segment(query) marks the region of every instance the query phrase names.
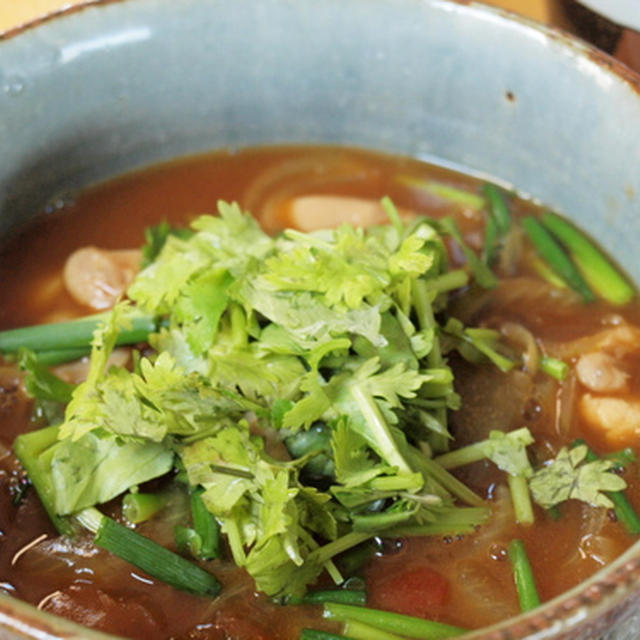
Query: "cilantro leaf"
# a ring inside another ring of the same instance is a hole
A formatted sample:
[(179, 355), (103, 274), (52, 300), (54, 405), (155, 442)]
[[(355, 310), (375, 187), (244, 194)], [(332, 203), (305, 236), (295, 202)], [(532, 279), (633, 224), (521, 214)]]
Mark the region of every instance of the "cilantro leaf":
[(576, 499), (597, 506), (609, 508), (613, 507), (612, 501), (606, 496), (606, 492), (623, 490), (627, 486), (624, 479), (612, 472), (615, 467), (615, 462), (604, 459), (586, 462), (588, 449), (586, 445), (579, 445), (570, 449), (565, 447), (560, 450), (555, 458), (536, 471), (529, 480), (529, 486), (534, 500), (544, 508), (550, 508), (569, 499)]

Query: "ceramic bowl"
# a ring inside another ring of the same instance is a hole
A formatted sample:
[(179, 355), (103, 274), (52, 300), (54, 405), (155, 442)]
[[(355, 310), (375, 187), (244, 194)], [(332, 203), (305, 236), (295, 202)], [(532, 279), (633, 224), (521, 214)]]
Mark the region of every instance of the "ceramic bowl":
[[(512, 185), (569, 216), (608, 247), (634, 279), (640, 280), (637, 240), (640, 230), (640, 83), (638, 78), (599, 52), (556, 31), (474, 3), (437, 0), (126, 0), (118, 2), (93, 2), (0, 40), (0, 233), (6, 234), (51, 202), (92, 182), (173, 157), (223, 147), (302, 142), (356, 145), (433, 160)], [(638, 637), (634, 615), (640, 604), (640, 548), (636, 545), (615, 563), (583, 585), (531, 613), (467, 636), (468, 640), (555, 639), (587, 640), (608, 632), (617, 639)], [(103, 637), (8, 598), (0, 598), (0, 638)]]

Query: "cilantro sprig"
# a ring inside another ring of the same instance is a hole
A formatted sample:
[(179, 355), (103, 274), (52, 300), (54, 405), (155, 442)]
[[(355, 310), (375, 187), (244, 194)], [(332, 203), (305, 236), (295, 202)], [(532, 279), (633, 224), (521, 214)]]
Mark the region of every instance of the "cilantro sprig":
[[(496, 284), (486, 265), (471, 255), (454, 223), (418, 218), (405, 225), (388, 199), (384, 204), (393, 224), (364, 230), (347, 227), (305, 234), (290, 230), (275, 238), (265, 234), (254, 219), (235, 204), (219, 203), (217, 216), (198, 217), (189, 233), (172, 233), (165, 227), (149, 235), (148, 264), (129, 287), (127, 303), (119, 303), (94, 333), (88, 378), (72, 390), (63, 420), (43, 443), (30, 434), (20, 437), (16, 447), (52, 517), (74, 515), (177, 467), (196, 499), (199, 521), (203, 507), (211, 517), (179, 529), (181, 542), (199, 557), (212, 557), (204, 538), (214, 529), (225, 535), (233, 560), (252, 575), (258, 588), (271, 596), (301, 596), (324, 569), (338, 582), (342, 577), (332, 559), (376, 535), (469, 533), (489, 517), (485, 502), (454, 477), (429, 452), (446, 452), (452, 439), (447, 426), (447, 409), (460, 406), (440, 336), (449, 333), (507, 369), (493, 335), (479, 335), (460, 324), (440, 324), (451, 291), (475, 279), (481, 287)], [(152, 319), (148, 341), (151, 348), (137, 358), (134, 370), (109, 367), (109, 354), (139, 316)], [(468, 254), (470, 271), (450, 269), (442, 234), (451, 235)], [(295, 451), (297, 434), (316, 432), (321, 425), (323, 446)], [(290, 442), (294, 458), (276, 453), (270, 442)], [(48, 391), (59, 386), (33, 364)]]

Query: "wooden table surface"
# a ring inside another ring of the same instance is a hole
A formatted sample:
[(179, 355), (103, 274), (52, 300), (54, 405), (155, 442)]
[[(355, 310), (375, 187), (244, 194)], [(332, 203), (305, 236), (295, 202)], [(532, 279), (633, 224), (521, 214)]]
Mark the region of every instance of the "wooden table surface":
[[(65, 7), (81, 4), (85, 0), (0, 0), (0, 33), (48, 14)], [(488, 3), (502, 6), (508, 9), (519, 12), (544, 22), (556, 22), (560, 15), (556, 0), (484, 0)]]

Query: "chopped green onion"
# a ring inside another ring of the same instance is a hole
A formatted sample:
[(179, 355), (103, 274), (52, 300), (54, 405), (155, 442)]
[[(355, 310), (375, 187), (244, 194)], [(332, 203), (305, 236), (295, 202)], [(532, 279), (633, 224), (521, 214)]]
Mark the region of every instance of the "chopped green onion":
[(511, 226), (511, 215), (508, 208), (501, 191), (497, 186), (486, 182), (483, 186), (483, 192), (488, 202), (491, 218), (495, 221), (498, 232), (500, 236), (505, 235), (509, 230)]
[(483, 186), (483, 191), (488, 202), (489, 206), (488, 216), (485, 227), (485, 239), (483, 249), (483, 260), (488, 266), (492, 263), (495, 257), (495, 253), (500, 242), (509, 231), (511, 224), (511, 215), (509, 211), (500, 189), (494, 185), (487, 183)]
[[(640, 518), (628, 499), (624, 491), (605, 492), (614, 504), (614, 510), (618, 519), (625, 527), (630, 534), (635, 535), (640, 535)], [(574, 442), (572, 446), (584, 445), (587, 446), (587, 450), (586, 461), (591, 462), (599, 459), (597, 455), (587, 444), (584, 440), (580, 439)]]
[(371, 558), (378, 550), (378, 545), (373, 541), (369, 540), (345, 552), (333, 560), (343, 575), (352, 576), (361, 569), (365, 562)]
[(455, 220), (451, 218), (443, 218), (440, 222), (440, 226), (443, 232), (451, 236), (457, 243), (460, 247), (466, 258), (470, 268), (478, 284), (484, 288), (488, 289), (497, 286), (498, 282), (495, 276), (488, 267), (465, 242), (462, 234)]
[(78, 348), (60, 349), (54, 349), (34, 352), (38, 362), (48, 366), (53, 366), (81, 359), (90, 355), (90, 348), (79, 347)]
[(499, 236), (497, 224), (493, 216), (489, 215), (485, 227), (485, 236), (483, 245), (482, 256), (483, 261), (489, 266), (490, 266), (494, 259)]
[(129, 493), (123, 498), (122, 505), (123, 516), (131, 523), (136, 524), (149, 520), (152, 517), (165, 506), (167, 501), (165, 497), (157, 494), (143, 493)]
[(564, 380), (567, 376), (569, 372), (569, 365), (565, 362), (556, 358), (548, 356), (543, 356), (540, 363), (541, 370), (553, 377), (559, 380)]
[(553, 269), (537, 255), (534, 255), (531, 260), (531, 265), (538, 274), (541, 277), (555, 287), (559, 289), (567, 289), (567, 283), (560, 277), (556, 273)]
[(418, 640), (438, 640), (462, 635), (466, 630), (459, 627), (415, 617), (370, 608), (333, 603), (327, 603), (325, 607), (324, 615), (327, 618), (344, 622), (359, 622), (372, 627)]
[(190, 497), (190, 503), (194, 530), (199, 535), (201, 542), (201, 546), (198, 555), (201, 559), (209, 560), (220, 557), (220, 527), (218, 522), (211, 512), (207, 508), (204, 503), (201, 496), (204, 491), (200, 490), (192, 493)]
[[(22, 348), (26, 348), (36, 352), (57, 351), (71, 349), (89, 349), (95, 329), (108, 317), (108, 312), (66, 322), (38, 325), (10, 330), (0, 331), (0, 352), (15, 352)], [(150, 333), (156, 331), (156, 321), (150, 316), (139, 315), (132, 318), (130, 328), (122, 330), (119, 334), (116, 345), (131, 344), (145, 341)]]
[(542, 222), (551, 232), (563, 242), (570, 252), (576, 264), (593, 290), (602, 298), (614, 304), (625, 304), (635, 296), (635, 290), (623, 275), (599, 249), (581, 232), (572, 225), (556, 214), (547, 211), (542, 217)]
[(82, 511), (76, 517), (81, 524), (95, 533), (95, 543), (115, 555), (132, 564), (153, 577), (176, 588), (199, 595), (214, 597), (220, 593), (221, 585), (215, 577), (189, 561), (102, 514), (94, 508), (89, 508)]
[(485, 199), (481, 196), (446, 184), (405, 175), (400, 175), (395, 179), (399, 184), (422, 191), (424, 191), (444, 200), (478, 211), (484, 208), (485, 204)]
[(334, 590), (325, 590), (307, 593), (306, 595), (296, 600), (289, 601), (290, 604), (324, 604), (330, 602), (357, 605), (364, 605), (366, 602), (366, 593), (362, 590), (340, 589)]
[(381, 630), (366, 624), (357, 621), (349, 620), (344, 625), (344, 633), (346, 633), (348, 637), (354, 640), (405, 640), (405, 638), (396, 634)]
[(534, 216), (527, 216), (522, 221), (522, 225), (539, 254), (560, 277), (573, 289), (581, 295), (585, 302), (595, 301), (595, 296), (580, 272), (551, 234)]
[(324, 631), (305, 628), (301, 631), (300, 640), (353, 640), (345, 636), (337, 634)]
[(540, 599), (530, 563), (523, 540), (517, 539), (513, 539), (508, 547), (508, 554), (512, 567), (521, 608), (524, 613), (540, 605)]

